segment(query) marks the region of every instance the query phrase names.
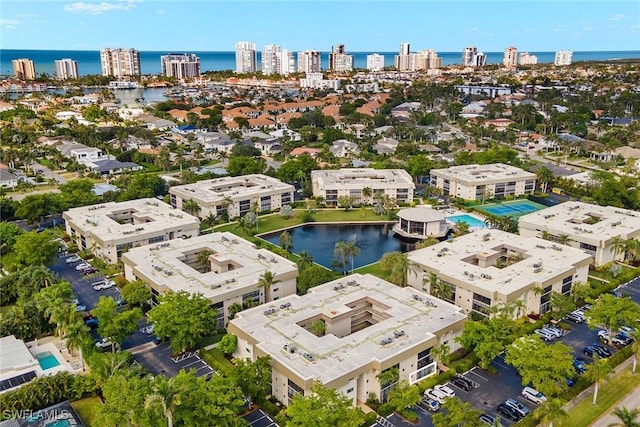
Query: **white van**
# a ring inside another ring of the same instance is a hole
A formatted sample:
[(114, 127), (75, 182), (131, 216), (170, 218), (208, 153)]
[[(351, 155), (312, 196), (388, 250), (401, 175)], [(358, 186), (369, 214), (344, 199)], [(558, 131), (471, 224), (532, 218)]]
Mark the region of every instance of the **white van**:
[(547, 399), (543, 394), (536, 390), (530, 387), (525, 387), (522, 391), (522, 396), (526, 399), (532, 402), (537, 404), (541, 404), (547, 400)]

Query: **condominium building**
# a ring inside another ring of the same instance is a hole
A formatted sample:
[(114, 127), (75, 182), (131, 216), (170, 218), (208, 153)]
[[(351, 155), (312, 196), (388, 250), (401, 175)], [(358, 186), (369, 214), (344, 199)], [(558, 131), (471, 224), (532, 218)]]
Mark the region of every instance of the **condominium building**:
[(517, 49), (516, 47), (508, 47), (504, 50), (503, 61), (503, 65), (506, 67), (513, 67), (517, 66), (518, 62), (516, 61), (518, 60)]
[(295, 72), (295, 59), (292, 52), (288, 51), (287, 49), (283, 49), (278, 45), (266, 45), (263, 50), (262, 55), (262, 72), (264, 75), (277, 74), (286, 75)]
[(338, 47), (333, 48), (329, 55), (329, 69), (333, 71), (340, 72), (349, 72), (353, 70), (353, 56), (346, 53), (343, 43), (336, 46)]
[(139, 51), (131, 48), (125, 49), (115, 49), (105, 48), (100, 51), (102, 75), (105, 76), (114, 76), (120, 78), (126, 76), (139, 76), (141, 73)]
[(352, 197), (353, 203), (372, 204), (380, 196), (388, 196), (395, 199), (397, 203), (407, 203), (413, 199), (415, 185), (410, 175), (403, 169), (348, 168), (336, 170), (315, 170), (311, 172), (312, 188), (314, 197), (322, 197), (328, 206), (337, 206), (339, 197), (344, 196)]
[(454, 352), (459, 346), (454, 339), (460, 335), (466, 317), (461, 309), (418, 290), (407, 287), (401, 288), (372, 275), (354, 274), (313, 288), (304, 296), (293, 295), (269, 304), (240, 312), (228, 324), (228, 332), (237, 336), (236, 358), (254, 360), (263, 356), (269, 356), (271, 361), (272, 385), (271, 394), (287, 406), (296, 395), (309, 396), (314, 383), (319, 382), (347, 397), (355, 406), (374, 395), (381, 401), (385, 400), (391, 387), (382, 388), (379, 379), (380, 374), (390, 369), (398, 369), (399, 379), (413, 384), (438, 372), (431, 352), (434, 347), (445, 344)]
[(55, 60), (54, 64), (55, 66), (55, 78), (60, 80), (73, 79), (78, 79), (78, 68), (77, 61), (70, 59), (61, 59), (59, 60)]
[(184, 212), (177, 211), (170, 206), (154, 198), (132, 200), (124, 202), (111, 202), (99, 205), (86, 206), (71, 209), (64, 212), (63, 217), (66, 223), (66, 232), (77, 245), (79, 249), (89, 251), (106, 262), (115, 264), (123, 253), (131, 248), (164, 242), (178, 238), (187, 238), (197, 236), (199, 232), (199, 219)]
[(394, 67), (400, 71), (414, 71), (413, 56), (410, 51), (410, 43), (402, 43), (400, 46), (399, 55), (396, 55), (394, 59)]
[(440, 294), (443, 299), (460, 307), (467, 313), (473, 312), (485, 316), (490, 315), (492, 308), (508, 305), (514, 306), (513, 316), (518, 317), (531, 313), (540, 314), (550, 310), (550, 296), (552, 292), (568, 295), (575, 284), (587, 282), (591, 256), (578, 249), (556, 244), (534, 237), (521, 236), (495, 229), (478, 231), (408, 253), (408, 263), (411, 267), (407, 274), (407, 282), (411, 287), (435, 294)]
[(298, 52), (298, 72), (311, 73), (316, 73), (321, 71), (321, 53), (316, 50), (308, 50), (306, 51)]
[(601, 206), (579, 202), (568, 201), (540, 211), (519, 217), (519, 233), (523, 236), (537, 236), (582, 250), (593, 257), (594, 266), (601, 266), (611, 262), (624, 259), (625, 255), (625, 249), (623, 243), (628, 240), (640, 238), (640, 212), (609, 206)]
[(182, 54), (170, 54), (161, 56), (162, 74), (167, 77), (173, 77), (182, 80), (192, 79), (200, 76), (200, 58), (194, 54), (189, 54), (186, 53)]
[(300, 88), (327, 89), (339, 90), (341, 82), (339, 79), (324, 79), (323, 73), (318, 72), (316, 73), (306, 73), (306, 77), (300, 80)]
[(279, 180), (265, 175), (254, 174), (234, 177), (225, 177), (201, 181), (191, 184), (174, 186), (169, 189), (171, 205), (185, 211), (185, 203), (191, 200), (195, 202), (200, 208), (195, 214), (204, 219), (210, 215), (217, 216), (227, 213), (231, 219), (245, 214), (252, 209), (252, 205), (257, 204), (261, 212), (268, 212), (279, 209), (283, 206), (291, 203), (294, 199), (294, 187)]
[[(132, 249), (122, 256), (126, 280), (141, 280), (147, 284), (155, 296), (170, 292), (185, 291), (194, 294), (199, 293), (210, 300), (217, 313), (216, 327), (223, 328), (227, 323), (234, 305), (246, 308), (260, 304), (277, 300), (296, 293), (296, 281), (298, 270), (296, 263), (288, 260), (265, 249), (258, 249), (255, 245), (228, 232), (218, 232), (187, 239), (179, 239), (159, 244)], [(259, 287), (260, 280), (266, 272), (271, 272), (274, 279), (270, 288)]]
[(572, 58), (573, 52), (569, 50), (564, 50), (562, 51), (557, 51), (555, 54), (554, 65), (558, 66), (562, 66), (571, 65), (572, 63)]
[(503, 198), (507, 196), (519, 196), (525, 194), (533, 194), (535, 188), (536, 174), (528, 172), (516, 167), (500, 163), (481, 165), (475, 164), (455, 166), (443, 169), (431, 169), (430, 174), (430, 186), (441, 190), (445, 195), (471, 200), (482, 200), (492, 198)]
[(475, 55), (474, 59), (473, 64), (472, 66), (477, 67), (482, 67), (486, 65), (486, 61), (487, 59), (486, 54), (482, 52), (480, 52)]
[(438, 55), (436, 51), (432, 49), (427, 50), (422, 50), (414, 54), (413, 63), (413, 70), (427, 70), (441, 68), (442, 64), (442, 59), (438, 57)]
[(474, 46), (468, 46), (470, 47), (465, 47), (462, 53), (462, 65), (464, 66), (468, 66), (472, 67), (475, 66), (475, 58), (478, 52), (477, 53), (477, 48)]
[(237, 42), (235, 47), (236, 73), (252, 73), (257, 71), (257, 56), (256, 45), (254, 42), (244, 41)]
[(521, 52), (518, 57), (518, 64), (523, 65), (536, 65), (538, 61), (537, 55), (533, 55), (527, 52)]
[(373, 53), (375, 54), (367, 55), (367, 70), (372, 71), (382, 71), (384, 68), (385, 64), (385, 60), (384, 55), (379, 55), (381, 54)]
[(19, 80), (35, 80), (36, 74), (34, 63), (31, 59), (23, 58), (19, 59), (12, 60), (13, 70), (15, 78)]

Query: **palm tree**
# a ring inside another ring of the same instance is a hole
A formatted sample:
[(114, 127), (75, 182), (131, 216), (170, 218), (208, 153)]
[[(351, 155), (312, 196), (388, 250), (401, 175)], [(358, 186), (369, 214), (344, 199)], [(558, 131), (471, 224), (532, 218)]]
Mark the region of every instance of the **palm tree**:
[(344, 274), (346, 273), (346, 268), (347, 250), (346, 246), (347, 242), (343, 241), (340, 241), (335, 243), (334, 250), (334, 254), (333, 252), (334, 257), (337, 262), (341, 267), (341, 273)]
[(635, 408), (629, 409), (625, 407), (621, 408), (616, 408), (611, 412), (619, 418), (620, 422), (618, 423), (609, 424), (608, 427), (640, 427), (640, 422), (635, 420), (640, 416), (640, 408)]
[(254, 213), (255, 213), (256, 221), (256, 231), (258, 231), (258, 223), (259, 221), (258, 216), (261, 211), (261, 209), (260, 205), (258, 201), (254, 201), (251, 205), (250, 211)]
[(213, 253), (212, 251), (207, 249), (202, 249), (204, 250), (200, 250), (197, 254), (197, 263), (199, 264), (202, 271), (200, 272), (207, 272), (211, 271), (211, 266), (209, 258)]
[(236, 314), (240, 312), (243, 308), (241, 304), (237, 303), (233, 303), (229, 308), (229, 318), (230, 320), (234, 318)]
[(280, 234), (279, 239), (279, 243), (281, 248), (285, 250), (287, 252), (291, 252), (291, 250), (293, 246), (293, 240), (291, 234), (287, 231), (285, 231)]
[(246, 216), (242, 216), (238, 221), (238, 225), (240, 228), (242, 232), (243, 238), (247, 233), (250, 229), (252, 224), (247, 220)]
[(415, 244), (415, 248), (418, 249), (422, 249), (436, 244), (440, 241), (435, 237), (431, 235), (430, 235), (425, 239), (420, 241)]
[(187, 213), (196, 216), (200, 212), (201, 208), (199, 204), (192, 199), (191, 199), (184, 201), (182, 205), (182, 210)]
[(516, 311), (516, 317), (519, 318), (521, 317), (522, 313), (526, 306), (525, 302), (521, 299), (518, 299), (512, 302), (512, 303)]
[(538, 183), (540, 184), (540, 189), (542, 193), (546, 193), (549, 182), (550, 183), (553, 181), (554, 175), (552, 171), (546, 167), (542, 166), (542, 167), (538, 168), (535, 172), (537, 176)]
[(353, 273), (354, 267), (354, 258), (361, 255), (361, 249), (356, 245), (358, 244), (354, 241), (349, 241), (345, 242), (345, 255), (350, 259), (351, 263), (351, 273)]
[(299, 258), (299, 261), (300, 269), (303, 270), (307, 267), (313, 265), (314, 258), (306, 251), (302, 251), (298, 254)]
[[(614, 253), (614, 257), (621, 254), (624, 254), (626, 250), (626, 240), (618, 236), (616, 236), (611, 240), (610, 245)], [(625, 258), (623, 255), (623, 259)]]
[(362, 201), (363, 205), (371, 202), (370, 199), (373, 193), (372, 189), (369, 187), (364, 187), (362, 191), (362, 195), (364, 200)]
[(157, 376), (153, 388), (153, 394), (146, 397), (145, 404), (145, 409), (160, 407), (163, 415), (167, 418), (167, 427), (173, 427), (173, 413), (176, 407), (180, 405), (180, 391), (174, 383), (175, 378), (168, 378), (164, 376)]
[(446, 343), (433, 347), (430, 352), (437, 367), (440, 364), (446, 365), (449, 361), (451, 355), (451, 351), (449, 346)]
[(233, 205), (233, 199), (229, 196), (227, 196), (223, 198), (221, 202), (222, 209), (227, 213), (227, 217), (230, 222), (231, 217), (228, 211), (229, 207), (229, 206)]
[(546, 424), (550, 427), (553, 427), (555, 421), (560, 421), (569, 415), (564, 411), (562, 403), (559, 399), (551, 399), (541, 404), (539, 408), (535, 411), (539, 416), (541, 424)]
[(603, 381), (607, 379), (612, 370), (610, 365), (608, 359), (598, 357), (594, 354), (594, 362), (588, 366), (585, 372), (585, 377), (591, 381), (593, 381), (595, 386), (592, 403), (595, 405), (597, 404), (597, 398), (599, 387)]
[(558, 235), (558, 243), (565, 245), (568, 245), (571, 240), (572, 242), (572, 240), (568, 234), (565, 234), (563, 233)]
[(376, 375), (376, 379), (378, 379), (381, 388), (384, 388), (392, 384), (396, 383), (399, 379), (399, 371), (397, 367), (393, 367), (385, 370), (381, 372)]
[(279, 280), (275, 280), (275, 276), (271, 271), (266, 271), (259, 279), (257, 285), (258, 288), (263, 288), (265, 295), (265, 302), (270, 302), (269, 295), (269, 291), (272, 285), (280, 282)]
[(90, 340), (88, 333), (89, 329), (82, 321), (78, 321), (69, 325), (66, 329), (64, 339), (65, 337), (65, 343), (67, 350), (71, 352), (75, 350), (79, 350), (79, 355), (82, 365), (82, 370), (85, 371), (85, 368), (83, 356), (83, 346), (87, 345)]

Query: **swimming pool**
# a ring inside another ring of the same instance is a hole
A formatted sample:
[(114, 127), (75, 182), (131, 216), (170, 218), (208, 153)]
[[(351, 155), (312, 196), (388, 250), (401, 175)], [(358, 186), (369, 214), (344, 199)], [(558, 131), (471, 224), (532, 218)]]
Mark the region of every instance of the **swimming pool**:
[(494, 215), (504, 217), (508, 216), (516, 218), (527, 214), (541, 210), (546, 208), (546, 206), (527, 200), (520, 200), (499, 204), (494, 204), (479, 206), (476, 209), (487, 212)]
[(477, 218), (467, 214), (463, 214), (461, 215), (457, 215), (444, 217), (449, 221), (454, 222), (454, 223), (463, 222), (467, 223), (471, 228), (486, 228), (486, 224), (481, 220)]
[(39, 354), (35, 356), (43, 370), (47, 370), (55, 367), (60, 365), (60, 363), (57, 359), (52, 353), (47, 351)]
[(68, 427), (72, 425), (70, 421), (66, 419), (62, 419), (64, 420), (58, 420), (51, 424), (47, 424), (46, 427)]

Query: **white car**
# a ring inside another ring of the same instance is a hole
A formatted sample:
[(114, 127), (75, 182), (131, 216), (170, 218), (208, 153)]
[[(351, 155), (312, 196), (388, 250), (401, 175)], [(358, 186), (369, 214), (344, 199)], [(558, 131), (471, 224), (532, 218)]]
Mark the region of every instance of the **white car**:
[(550, 327), (543, 327), (542, 330), (558, 338), (562, 337), (563, 333), (563, 332), (560, 328)]
[(79, 264), (74, 268), (78, 271), (80, 271), (91, 267), (91, 265), (85, 262), (83, 262)]
[(547, 341), (551, 341), (555, 339), (556, 338), (555, 335), (554, 335), (549, 332), (542, 329), (536, 329), (535, 328), (534, 333), (540, 336), (543, 340)]
[(69, 257), (64, 261), (68, 264), (72, 264), (73, 263), (82, 261), (82, 259), (77, 255), (73, 255)]
[(547, 398), (540, 392), (530, 387), (525, 387), (522, 391), (522, 396), (526, 399), (536, 404), (541, 404), (546, 401), (547, 401)]
[(103, 349), (108, 348), (109, 348), (114, 344), (107, 338), (101, 338), (100, 340), (95, 343), (95, 346)]
[(153, 334), (154, 330), (154, 326), (153, 324), (145, 326), (139, 331), (143, 333), (149, 335)]
[(115, 282), (106, 280), (101, 282), (97, 282), (93, 284), (93, 289), (97, 291), (99, 291), (111, 288), (115, 286)]
[(449, 397), (455, 397), (455, 393), (453, 389), (445, 385), (436, 385), (434, 389), (443, 393)]
[(440, 404), (444, 404), (446, 399), (450, 396), (448, 396), (442, 392), (434, 389), (426, 389), (423, 395), (434, 400)]

